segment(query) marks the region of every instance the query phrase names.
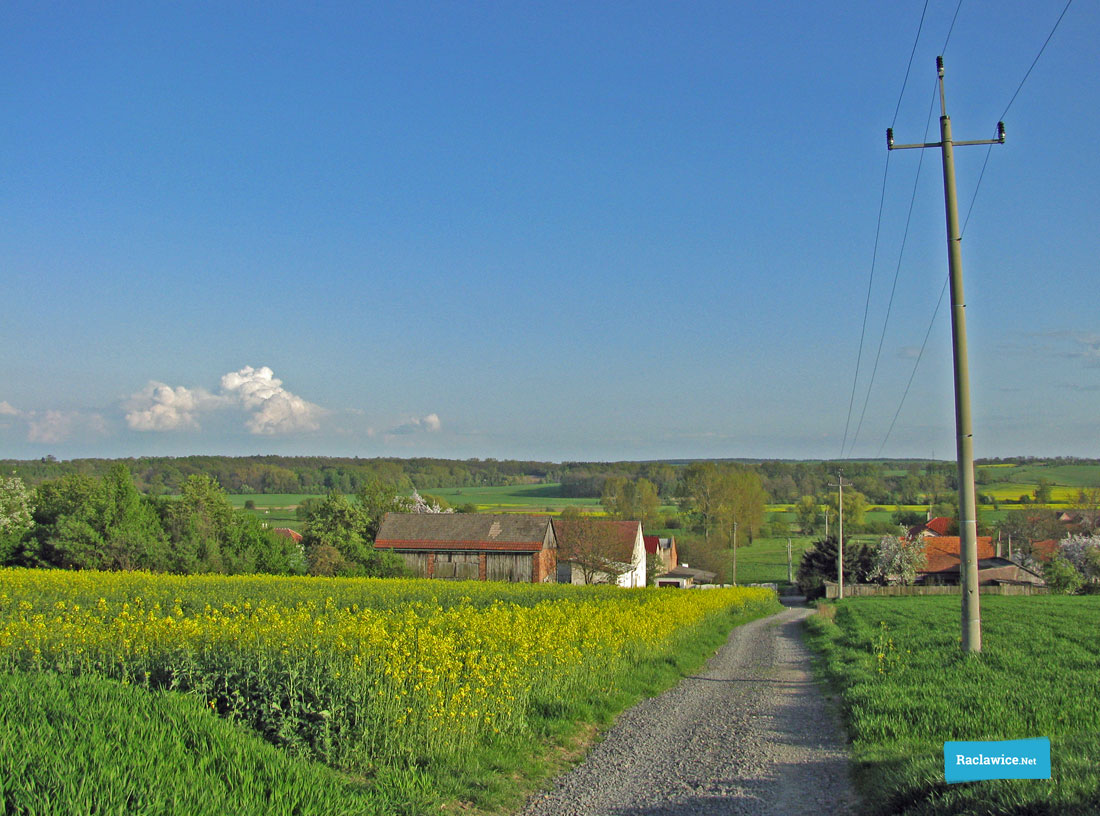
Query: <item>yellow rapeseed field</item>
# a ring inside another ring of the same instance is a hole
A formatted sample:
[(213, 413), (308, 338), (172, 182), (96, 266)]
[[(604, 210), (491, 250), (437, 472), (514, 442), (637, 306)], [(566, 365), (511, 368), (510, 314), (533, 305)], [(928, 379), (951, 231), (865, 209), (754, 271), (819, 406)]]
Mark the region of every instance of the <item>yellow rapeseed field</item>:
[(774, 594), (763, 589), (729, 589), (698, 592), (399, 580), (197, 576), (21, 570), (0, 570), (0, 671), (42, 671), (103, 675), (128, 683), (200, 694), (212, 709), (250, 725), (275, 742), (344, 768), (365, 768), (382, 759), (452, 754), (496, 734), (523, 731), (533, 706), (552, 706), (579, 696), (609, 692), (632, 662), (663, 650), (710, 615), (775, 605)]

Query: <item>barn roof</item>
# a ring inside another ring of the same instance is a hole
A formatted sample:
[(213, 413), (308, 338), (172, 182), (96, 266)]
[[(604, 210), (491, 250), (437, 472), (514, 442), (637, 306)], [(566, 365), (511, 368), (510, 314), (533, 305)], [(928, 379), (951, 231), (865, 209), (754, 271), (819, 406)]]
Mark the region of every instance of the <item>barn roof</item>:
[(376, 538), (375, 546), (382, 548), (435, 550), (480, 550), (537, 551), (543, 549), (550, 523), (550, 517), (519, 514), (409, 514), (392, 512), (385, 515)]
[(277, 528), (273, 528), (272, 532), (289, 539), (296, 543), (300, 543), (304, 537), (299, 532), (289, 528), (279, 527)]

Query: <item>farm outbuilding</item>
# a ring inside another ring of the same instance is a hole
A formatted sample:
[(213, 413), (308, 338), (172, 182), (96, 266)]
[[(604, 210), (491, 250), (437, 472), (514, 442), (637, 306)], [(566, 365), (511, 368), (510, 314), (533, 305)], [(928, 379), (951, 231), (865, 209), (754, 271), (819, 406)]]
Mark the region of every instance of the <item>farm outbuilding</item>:
[[(594, 583), (613, 583), (626, 588), (644, 587), (646, 576), (646, 552), (641, 522), (583, 519), (555, 519), (553, 523), (559, 545), (558, 582), (575, 584)], [(593, 569), (591, 565), (602, 561), (614, 564), (618, 574)], [(582, 540), (593, 536), (597, 538), (596, 542)]]
[(375, 541), (375, 547), (395, 551), (416, 576), (452, 580), (481, 580), (534, 583), (555, 581), (557, 561), (557, 542), (554, 529), (549, 517), (517, 514), (420, 514), (386, 513)]

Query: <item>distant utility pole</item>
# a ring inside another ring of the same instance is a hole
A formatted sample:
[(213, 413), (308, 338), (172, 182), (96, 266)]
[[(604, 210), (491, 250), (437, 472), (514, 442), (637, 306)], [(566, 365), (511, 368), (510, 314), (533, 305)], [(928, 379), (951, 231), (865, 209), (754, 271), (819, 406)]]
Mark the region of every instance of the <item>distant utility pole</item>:
[(792, 543), (789, 537), (787, 541), (788, 579), (788, 584), (793, 584), (793, 572), (792, 549)]
[(959, 226), (953, 151), (953, 146), (1003, 144), (1005, 140), (1004, 122), (998, 122), (996, 139), (952, 142), (951, 124), (945, 106), (943, 59), (941, 55), (937, 60), (941, 108), (940, 127), (942, 140), (937, 143), (894, 145), (892, 129), (887, 129), (888, 149), (941, 147), (945, 195), (948, 253), (951, 296), (955, 404), (956, 413), (957, 457), (962, 569), (962, 650), (968, 653), (981, 653), (981, 632), (978, 585), (975, 484), (974, 479), (972, 430), (961, 252), (961, 234)]
[(733, 569), (732, 582), (735, 587), (737, 584), (737, 537), (738, 521), (733, 521)]
[(843, 486), (852, 486), (851, 482), (846, 484), (840, 472), (838, 472), (838, 483), (828, 485), (839, 488), (839, 494), (838, 505), (839, 515), (837, 569), (838, 573), (838, 599), (843, 599), (844, 595), (843, 552)]

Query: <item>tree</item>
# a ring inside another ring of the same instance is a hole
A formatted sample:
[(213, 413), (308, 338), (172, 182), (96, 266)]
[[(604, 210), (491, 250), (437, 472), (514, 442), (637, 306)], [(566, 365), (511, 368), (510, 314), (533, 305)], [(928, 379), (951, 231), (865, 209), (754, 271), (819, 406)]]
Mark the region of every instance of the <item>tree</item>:
[(164, 571), (168, 566), (170, 559), (167, 537), (152, 503), (136, 489), (127, 466), (116, 463), (107, 473), (89, 496), (70, 513), (58, 517), (50, 547), (59, 560), (58, 566), (82, 569)]
[[(857, 490), (851, 489), (844, 491), (843, 497), (844, 523), (849, 530), (858, 529), (863, 523), (867, 507), (866, 497)], [(839, 503), (838, 492), (829, 492), (826, 500), (827, 510), (834, 520), (838, 517)]]
[(361, 486), (356, 493), (356, 497), (365, 517), (362, 533), (365, 540), (371, 544), (375, 541), (378, 530), (384, 517), (387, 512), (410, 512), (413, 502), (410, 497), (399, 495), (397, 484), (379, 479), (370, 479)]
[(820, 513), (818, 504), (816, 500), (813, 496), (805, 495), (800, 498), (794, 509), (797, 522), (803, 535), (812, 535), (817, 528), (819, 513)]
[(910, 539), (906, 537), (887, 536), (882, 538), (872, 556), (871, 565), (867, 576), (870, 580), (889, 585), (912, 585), (915, 581), (918, 571), (924, 567), (927, 560), (925, 550), (920, 539)]
[(316, 507), (307, 520), (302, 543), (311, 575), (357, 575), (377, 577), (391, 577), (408, 574), (401, 557), (387, 550), (377, 551), (366, 537), (371, 529), (372, 520), (362, 502), (354, 502), (338, 491), (332, 491)]
[(1045, 478), (1040, 478), (1034, 493), (1035, 502), (1039, 504), (1049, 504), (1052, 500), (1053, 481)]
[(1059, 542), (1059, 554), (1077, 570), (1085, 581), (1092, 582), (1100, 579), (1100, 535), (1078, 535), (1068, 536)]
[(1100, 528), (1100, 487), (1080, 488), (1073, 506), (1080, 518), (1080, 524), (1083, 530), (1089, 532)]
[(605, 480), (602, 492), (601, 503), (610, 518), (618, 520), (636, 520), (641, 522), (643, 529), (654, 525), (658, 518), (659, 500), (656, 485), (644, 478), (640, 478), (636, 482), (622, 477), (611, 477)]
[(633, 569), (634, 565), (630, 563), (632, 553), (625, 552), (614, 524), (589, 514), (582, 514), (577, 507), (568, 507), (554, 526), (558, 536), (558, 561), (572, 563), (580, 571), (585, 584), (616, 583), (619, 576)]
[(1078, 570), (1060, 553), (1056, 553), (1044, 567), (1043, 572), (1044, 580), (1052, 592), (1060, 594), (1074, 594), (1084, 583), (1084, 578)]
[[(802, 593), (809, 599), (821, 597), (825, 594), (824, 581), (838, 581), (837, 566), (838, 545), (836, 537), (830, 537), (819, 540), (803, 553), (797, 572), (796, 581)], [(870, 552), (866, 545), (846, 542), (844, 550), (844, 569), (846, 581), (859, 582), (866, 580), (872, 565), (872, 560)]]
[(709, 543), (711, 531), (715, 523), (719, 502), (719, 485), (721, 474), (716, 464), (711, 462), (695, 462), (685, 468), (683, 476), (683, 485), (680, 501), (682, 509), (689, 514), (693, 522), (693, 527), (703, 533), (705, 541)]
[(24, 538), (33, 528), (33, 519), (34, 505), (32, 495), (20, 478), (14, 476), (0, 478), (0, 566), (12, 563), (21, 552)]

